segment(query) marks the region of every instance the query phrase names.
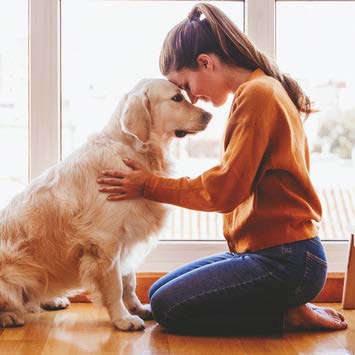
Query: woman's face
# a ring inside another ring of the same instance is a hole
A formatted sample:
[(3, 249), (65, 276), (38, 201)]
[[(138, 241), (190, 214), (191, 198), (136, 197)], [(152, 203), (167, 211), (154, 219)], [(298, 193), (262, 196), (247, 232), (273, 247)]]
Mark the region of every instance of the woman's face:
[(205, 56), (197, 63), (199, 67), (195, 70), (187, 69), (182, 69), (178, 71), (173, 71), (166, 75), (167, 79), (186, 91), (186, 92), (190, 99), (191, 103), (195, 104), (199, 100), (212, 103), (216, 107), (223, 105), (226, 101), (229, 93), (224, 82), (223, 75), (217, 70), (218, 66), (214, 65), (212, 56)]

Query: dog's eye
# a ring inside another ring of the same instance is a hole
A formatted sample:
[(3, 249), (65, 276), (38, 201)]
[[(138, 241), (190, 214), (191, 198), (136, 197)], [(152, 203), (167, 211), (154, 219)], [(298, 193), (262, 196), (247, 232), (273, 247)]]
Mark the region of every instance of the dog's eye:
[(183, 98), (182, 94), (176, 94), (176, 95), (172, 97), (172, 100), (176, 102), (180, 102), (184, 99)]
[(174, 132), (176, 137), (181, 138), (185, 137), (188, 133), (187, 131), (181, 130), (177, 130)]

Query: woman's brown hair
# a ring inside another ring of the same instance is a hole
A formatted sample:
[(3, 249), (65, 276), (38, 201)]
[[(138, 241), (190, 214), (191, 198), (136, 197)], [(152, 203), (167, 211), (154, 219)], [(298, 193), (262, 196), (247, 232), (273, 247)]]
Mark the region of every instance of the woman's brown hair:
[[(164, 42), (160, 55), (160, 69), (163, 75), (167, 75), (170, 71), (178, 71), (184, 68), (193, 69), (197, 69), (197, 57), (204, 52), (206, 54), (213, 53), (219, 56), (221, 60), (228, 64), (232, 64), (252, 70), (259, 68), (264, 71), (266, 75), (270, 76), (276, 79), (281, 83), (300, 113), (304, 113), (306, 117), (313, 112), (312, 106), (309, 98), (303, 91), (298, 82), (288, 75), (281, 72), (276, 64), (264, 54), (256, 48), (243, 32), (218, 8), (210, 4), (200, 3), (194, 6), (186, 19), (182, 21), (170, 30)], [(203, 14), (204, 18), (200, 19)]]

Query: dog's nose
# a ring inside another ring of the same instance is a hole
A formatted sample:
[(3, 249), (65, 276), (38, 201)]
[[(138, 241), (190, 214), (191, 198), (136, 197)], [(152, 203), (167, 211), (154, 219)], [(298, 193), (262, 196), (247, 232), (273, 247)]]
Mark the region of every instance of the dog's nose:
[(212, 114), (208, 112), (204, 111), (202, 115), (202, 120), (204, 124), (208, 124), (212, 117)]

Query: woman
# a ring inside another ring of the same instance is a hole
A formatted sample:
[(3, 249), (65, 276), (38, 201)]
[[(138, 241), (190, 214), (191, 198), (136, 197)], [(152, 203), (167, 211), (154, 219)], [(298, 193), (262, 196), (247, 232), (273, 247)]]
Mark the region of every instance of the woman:
[(149, 295), (154, 318), (170, 331), (188, 333), (208, 333), (244, 331), (275, 331), (291, 329), (345, 329), (347, 324), (342, 315), (331, 308), (317, 307), (309, 303), (321, 290), (326, 279), (327, 265), (323, 247), (317, 235), (317, 225), (321, 219), (321, 205), (309, 177), (309, 151), (300, 115), (308, 116), (312, 111), (310, 101), (295, 80), (279, 71), (278, 67), (255, 47), (222, 11), (212, 5), (200, 3), (194, 6), (188, 17), (172, 29), (166, 37), (160, 56), (160, 67), (163, 75), (186, 91), (192, 103), (203, 100), (219, 106), (224, 104), (229, 94), (233, 94), (234, 98), (223, 139), (224, 153), (220, 163), (194, 179), (184, 178), (175, 179), (153, 175), (134, 161), (125, 161), (132, 171), (104, 171), (100, 191), (109, 193), (108, 200), (115, 201), (141, 197), (190, 209), (223, 213), (224, 236), (229, 246), (229, 252), (196, 261), (164, 276), (152, 286)]

